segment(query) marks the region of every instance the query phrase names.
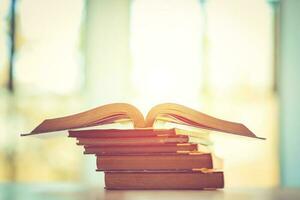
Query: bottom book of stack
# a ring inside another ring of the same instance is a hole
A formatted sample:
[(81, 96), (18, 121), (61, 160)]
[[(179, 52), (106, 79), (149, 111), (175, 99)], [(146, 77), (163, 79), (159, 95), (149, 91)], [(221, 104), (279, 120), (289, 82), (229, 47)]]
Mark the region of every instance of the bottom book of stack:
[(105, 188), (108, 189), (216, 189), (224, 187), (224, 181), (223, 172), (211, 172), (189, 171), (123, 171), (105, 171)]

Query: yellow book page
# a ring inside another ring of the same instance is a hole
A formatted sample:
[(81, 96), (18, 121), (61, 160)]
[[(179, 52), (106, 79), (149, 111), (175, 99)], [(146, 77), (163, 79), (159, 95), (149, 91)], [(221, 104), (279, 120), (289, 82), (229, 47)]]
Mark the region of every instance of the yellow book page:
[(58, 118), (44, 120), (44, 121), (28, 134), (22, 134), (23, 136), (50, 132), (87, 127), (113, 123), (116, 121), (123, 121), (129, 119), (133, 121), (135, 127), (144, 127), (145, 125), (144, 118), (141, 112), (135, 107), (129, 104), (123, 103), (116, 103), (112, 104), (109, 104), (102, 106), (83, 112), (76, 114)]
[(258, 137), (251, 131), (247, 127), (242, 124), (223, 120), (213, 117), (190, 108), (182, 105), (171, 103), (163, 103), (165, 104), (160, 104), (152, 108), (148, 113), (146, 120), (146, 126), (151, 127), (154, 123), (157, 117), (161, 116), (165, 117), (165, 120), (168, 121), (175, 122), (204, 129), (216, 131), (221, 132), (229, 133), (237, 135), (263, 139)]
[(182, 105), (171, 103), (166, 103), (155, 106), (149, 111), (146, 120), (140, 111), (132, 105), (124, 103), (114, 103), (105, 105), (83, 112), (76, 114), (58, 118), (48, 119), (44, 121), (28, 134), (22, 134), (23, 136), (36, 134), (50, 132), (81, 128), (114, 123), (124, 121), (130, 120), (134, 123), (134, 128), (153, 128), (154, 121), (160, 116), (165, 117), (165, 120), (176, 123), (204, 129), (244, 136), (258, 138), (255, 134), (250, 131), (247, 127), (242, 124), (218, 119)]

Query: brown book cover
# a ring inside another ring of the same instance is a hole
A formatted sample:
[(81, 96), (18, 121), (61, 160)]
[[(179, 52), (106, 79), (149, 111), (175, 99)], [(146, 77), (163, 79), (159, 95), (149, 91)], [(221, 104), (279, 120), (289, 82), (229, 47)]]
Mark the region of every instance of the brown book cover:
[(213, 189), (224, 188), (224, 179), (223, 172), (212, 172), (208, 173), (196, 172), (105, 172), (105, 188), (113, 190), (114, 189)]
[(191, 153), (183, 154), (179, 153), (173, 154), (162, 154), (156, 155), (149, 154), (143, 155), (103, 155), (97, 156), (97, 170), (101, 171), (136, 170), (182, 170), (201, 169), (203, 168), (210, 169), (214, 168), (213, 164), (213, 160), (211, 154), (197, 153)]
[(111, 146), (138, 145), (158, 145), (168, 143), (187, 143), (189, 139), (188, 136), (183, 136), (180, 135), (176, 136), (165, 136), (145, 137), (124, 138), (77, 138), (78, 142), (77, 144), (80, 145), (90, 145), (107, 146)]
[(84, 146), (85, 149), (84, 154), (88, 154), (107, 155), (111, 155), (122, 154), (120, 155), (128, 154), (137, 153), (135, 154), (144, 153), (170, 153), (185, 152), (196, 151), (197, 149), (197, 144), (183, 143), (178, 143), (174, 144), (170, 143), (171, 144), (155, 145), (134, 146), (100, 146), (90, 145)]
[(174, 129), (156, 129), (148, 128), (142, 129), (100, 129), (80, 130), (70, 130), (69, 133), (69, 137), (86, 138), (111, 138), (118, 137), (122, 138), (127, 137), (141, 137), (162, 136), (172, 136), (176, 135), (176, 130)]

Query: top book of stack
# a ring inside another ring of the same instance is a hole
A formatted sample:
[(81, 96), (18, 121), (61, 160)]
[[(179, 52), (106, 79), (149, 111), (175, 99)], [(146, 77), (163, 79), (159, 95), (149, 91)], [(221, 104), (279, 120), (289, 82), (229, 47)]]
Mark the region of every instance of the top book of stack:
[(156, 105), (150, 110), (145, 118), (139, 110), (132, 105), (124, 103), (115, 103), (113, 104), (108, 104), (103, 106), (73, 115), (52, 119), (45, 120), (28, 134), (22, 134), (22, 136), (38, 134), (57, 131), (77, 129), (101, 125), (110, 124), (127, 121), (131, 121), (135, 128), (153, 128), (155, 121), (160, 121), (189, 126), (209, 130), (220, 132), (255, 138), (259, 138), (243, 124), (222, 120), (205, 114), (182, 105), (171, 103), (167, 103)]

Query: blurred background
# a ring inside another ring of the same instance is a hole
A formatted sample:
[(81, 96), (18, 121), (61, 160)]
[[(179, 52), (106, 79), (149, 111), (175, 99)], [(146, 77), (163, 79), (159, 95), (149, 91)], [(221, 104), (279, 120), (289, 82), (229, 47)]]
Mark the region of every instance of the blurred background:
[(81, 148), (75, 145), (75, 141), (64, 137), (52, 137), (45, 139), (34, 137), (21, 138), (20, 133), (29, 132), (45, 118), (52, 118), (80, 112), (104, 104), (114, 102), (125, 102), (133, 104), (145, 113), (156, 104), (164, 102), (177, 102), (217, 117), (246, 124), (258, 136), (267, 138), (266, 142), (222, 135), (215, 137), (216, 152), (225, 160), (226, 187), (300, 187), (300, 157), (298, 153), (300, 141), (300, 123), (298, 122), (300, 110), (300, 83), (298, 82), (300, 74), (300, 1), (294, 0), (115, 0), (0, 0), (0, 182), (81, 182), (94, 185), (103, 185), (102, 173), (95, 172), (95, 157), (83, 157)]

